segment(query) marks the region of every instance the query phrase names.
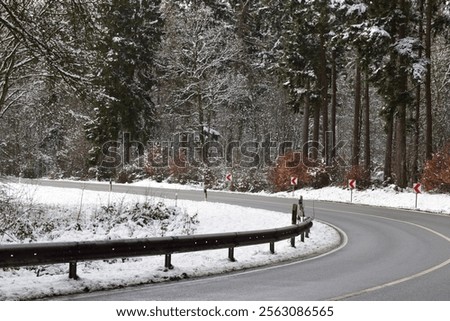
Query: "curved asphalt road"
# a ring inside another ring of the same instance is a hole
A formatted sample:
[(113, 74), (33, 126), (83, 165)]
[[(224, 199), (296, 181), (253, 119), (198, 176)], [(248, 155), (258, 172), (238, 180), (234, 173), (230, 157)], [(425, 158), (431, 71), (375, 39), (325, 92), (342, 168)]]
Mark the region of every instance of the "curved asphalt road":
[[(409, 211), (325, 202), (315, 202), (314, 209), (316, 219), (331, 223), (345, 232), (346, 244), (339, 251), (313, 259), (260, 269), (206, 278), (86, 294), (68, 297), (69, 300), (162, 300), (166, 301), (181, 300), (201, 301), (206, 300), (230, 301), (251, 300), (271, 301), (300, 300), (316, 301), (321, 300), (450, 300), (450, 216), (436, 215)], [(208, 192), (208, 201), (226, 203), (289, 213), (293, 199), (288, 199), (250, 195), (213, 192)], [(203, 201), (203, 191), (157, 189), (114, 184), (114, 192), (142, 193), (174, 199), (176, 193), (179, 198)], [(41, 185), (68, 187), (80, 187), (83, 182), (39, 181)], [(85, 189), (108, 190), (106, 184), (86, 184)], [(313, 214), (312, 203), (307, 201), (306, 206), (307, 215)]]

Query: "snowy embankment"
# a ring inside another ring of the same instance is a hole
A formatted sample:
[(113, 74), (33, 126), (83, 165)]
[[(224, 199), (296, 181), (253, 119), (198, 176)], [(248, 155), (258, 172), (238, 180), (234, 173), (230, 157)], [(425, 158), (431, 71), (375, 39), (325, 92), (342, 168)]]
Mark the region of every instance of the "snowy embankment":
[[(25, 214), (32, 207), (39, 216), (38, 221), (46, 221), (45, 226), (40, 228), (40, 232), (28, 231), (31, 235), (29, 239), (25, 238), (21, 242), (73, 241), (80, 241), (104, 239), (177, 235), (189, 233), (201, 234), (263, 229), (290, 225), (290, 215), (281, 213), (223, 204), (180, 200), (166, 200), (153, 197), (63, 188), (59, 188), (20, 184), (8, 184), (7, 193), (20, 199), (22, 208), (19, 212)], [(312, 256), (329, 250), (338, 246), (342, 240), (339, 233), (329, 226), (320, 222), (315, 222), (309, 238), (304, 244), (297, 240), (295, 248), (291, 248), (289, 240), (278, 242), (275, 247), (276, 255), (270, 254), (269, 244), (236, 248), (235, 253), (236, 262), (229, 262), (226, 249), (172, 255), (173, 270), (164, 271), (164, 258), (160, 256), (129, 259), (85, 262), (78, 264), (78, 272), (80, 279), (75, 281), (68, 278), (68, 264), (52, 265), (29, 268), (8, 269), (0, 270), (0, 300), (23, 300), (121, 287), (216, 274)], [(142, 210), (142, 204), (155, 207), (169, 219), (148, 224), (146, 216), (138, 215)], [(0, 243), (19, 242), (13, 236), (3, 234)], [(107, 218), (114, 216), (114, 224)], [(35, 226), (30, 222), (26, 222), (25, 226)]]
[[(294, 193), (290, 192), (270, 193), (264, 192), (258, 193), (265, 196), (294, 198), (297, 199), (301, 196), (306, 200), (312, 200), (351, 203), (365, 205), (416, 210), (450, 215), (450, 194), (429, 193), (425, 192), (418, 194), (417, 204), (417, 208), (415, 207), (416, 193), (410, 188), (400, 191), (393, 185), (382, 188), (376, 188), (364, 190), (353, 190), (353, 196), (349, 189), (337, 187), (327, 187), (319, 189), (308, 188), (297, 190)], [(194, 186), (164, 183), (159, 183), (149, 180), (145, 180), (131, 184), (131, 185), (155, 188), (186, 189), (200, 189), (200, 186)]]
[[(290, 192), (281, 192), (277, 193), (261, 192), (257, 194), (269, 197), (293, 198), (298, 199), (301, 195), (306, 200), (328, 201), (332, 202), (351, 203), (357, 204), (384, 207), (405, 209), (444, 214), (445, 215), (450, 215), (450, 194), (444, 194), (424, 192), (418, 195), (417, 209), (415, 206), (416, 195), (412, 188), (408, 188), (402, 191), (398, 190), (394, 184), (383, 188), (376, 188), (364, 190), (353, 190), (353, 196), (348, 188), (336, 187), (327, 187), (319, 189), (308, 188), (297, 190), (294, 193)], [(153, 188), (169, 189), (178, 190), (202, 190), (201, 185), (184, 185), (180, 184), (163, 182), (159, 183), (149, 179), (145, 179), (129, 185)], [(250, 194), (255, 195), (255, 193), (239, 193), (242, 194)], [(109, 182), (103, 182), (106, 186)], [(91, 183), (100, 184), (96, 181)]]
[(450, 194), (436, 194), (426, 193), (418, 194), (417, 203), (417, 209), (415, 206), (416, 194), (411, 188), (404, 191), (397, 191), (394, 186), (389, 186), (384, 188), (371, 189), (359, 191), (354, 189), (352, 196), (350, 190), (337, 187), (328, 187), (320, 189), (306, 189), (294, 191), (294, 197), (292, 193), (285, 192), (274, 194), (274, 196), (283, 197), (293, 197), (297, 198), (301, 195), (306, 200), (317, 200), (350, 203), (352, 198), (352, 203), (365, 205), (405, 209), (416, 210), (450, 215)]

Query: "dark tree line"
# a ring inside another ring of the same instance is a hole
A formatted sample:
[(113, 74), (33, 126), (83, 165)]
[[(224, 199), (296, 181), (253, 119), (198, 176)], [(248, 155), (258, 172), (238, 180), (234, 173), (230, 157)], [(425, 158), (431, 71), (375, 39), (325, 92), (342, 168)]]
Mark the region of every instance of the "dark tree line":
[[(144, 166), (147, 156), (146, 141), (169, 141), (176, 132), (194, 133), (202, 146), (214, 134), (224, 141), (260, 141), (268, 135), (277, 142), (295, 141), (297, 150), (315, 166), (328, 168), (331, 182), (341, 183), (344, 171), (359, 169), (367, 175), (383, 172), (383, 180), (405, 187), (412, 181), (418, 180), (424, 163), (449, 141), (450, 55), (449, 32), (450, 16), (448, 0), (340, 0), (292, 1), (270, 0), (181, 0), (177, 1), (157, 0), (53, 0), (37, 2), (30, 0), (0, 0), (0, 118), (2, 134), (0, 156), (3, 174), (34, 176), (39, 175), (94, 177), (109, 175), (100, 171), (106, 152), (114, 149), (124, 163), (133, 165), (133, 152)], [(260, 164), (254, 169), (240, 169), (247, 180), (256, 180), (255, 172), (267, 172), (266, 164)], [(104, 143), (120, 140), (126, 132), (136, 150), (123, 150), (123, 144), (109, 145)], [(229, 164), (223, 164), (215, 173), (221, 176)], [(202, 168), (203, 178), (209, 170)]]

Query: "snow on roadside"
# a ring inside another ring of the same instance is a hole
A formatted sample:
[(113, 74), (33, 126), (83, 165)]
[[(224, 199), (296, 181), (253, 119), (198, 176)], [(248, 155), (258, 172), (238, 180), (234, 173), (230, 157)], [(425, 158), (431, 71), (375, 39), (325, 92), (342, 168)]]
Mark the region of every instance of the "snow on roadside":
[[(424, 192), (418, 195), (418, 205), (415, 209), (415, 192), (410, 188), (403, 191), (397, 191), (393, 185), (382, 188), (377, 188), (360, 191), (361, 190), (353, 190), (353, 203), (366, 205), (416, 210), (450, 215), (450, 194), (444, 194)], [(350, 190), (346, 188), (336, 187), (324, 187), (326, 188), (316, 189), (308, 188), (297, 190), (294, 193), (290, 192), (283, 192), (277, 193), (261, 192), (256, 194), (274, 197), (292, 197), (298, 199), (301, 195), (306, 200), (315, 200), (350, 203)], [(202, 187), (195, 185), (184, 185), (180, 184), (163, 182), (159, 183), (149, 179), (146, 179), (129, 185), (153, 188), (184, 190), (198, 190)], [(255, 195), (255, 193), (240, 193), (243, 194), (250, 194)], [(93, 182), (92, 183), (99, 184), (99, 182)]]
[[(385, 188), (370, 189), (360, 191), (354, 189), (352, 197), (353, 203), (366, 205), (386, 207), (407, 209), (438, 213), (450, 215), (450, 195), (446, 194), (441, 194), (423, 193), (418, 195), (417, 210), (415, 206), (416, 193), (411, 189), (402, 192), (396, 191), (394, 186), (389, 186)], [(351, 198), (351, 194), (350, 190), (337, 187), (327, 187), (320, 189), (304, 189), (295, 191), (294, 195), (295, 199), (301, 196), (306, 200), (318, 200), (350, 203)], [(284, 192), (273, 195), (280, 197), (293, 197), (292, 192)]]
[(137, 186), (152, 188), (164, 188), (168, 189), (187, 190), (200, 190), (203, 188), (199, 185), (183, 184), (175, 183), (161, 182), (157, 182), (153, 180), (147, 179), (143, 179), (145, 180), (138, 181), (130, 184), (130, 185)]
[[(315, 222), (309, 238), (304, 244), (297, 240), (297, 248), (291, 248), (289, 240), (276, 243), (276, 255), (270, 254), (269, 244), (236, 248), (235, 255), (237, 262), (230, 262), (227, 257), (227, 249), (178, 254), (173, 255), (172, 262), (175, 267), (173, 270), (163, 271), (164, 258), (160, 256), (115, 260), (86, 262), (78, 264), (78, 272), (80, 279), (76, 281), (68, 279), (68, 265), (51, 265), (35, 269), (25, 268), (0, 270), (0, 300), (26, 300), (128, 286), (216, 274), (307, 257), (335, 248), (341, 242), (341, 237), (336, 230), (321, 222)], [(180, 200), (164, 200), (152, 197), (151, 202), (164, 201), (168, 207), (176, 205), (186, 211), (189, 216), (197, 215), (199, 222), (195, 234), (213, 233), (261, 229), (285, 226), (290, 225), (290, 216), (282, 213), (223, 204)], [(53, 210), (63, 207), (71, 210), (63, 211), (61, 215), (95, 211), (101, 206), (109, 203), (132, 204), (149, 201), (149, 197), (129, 194), (101, 192), (75, 189), (48, 187), (20, 184), (8, 184), (10, 191), (30, 204), (43, 204)], [(63, 240), (85, 241), (93, 235), (72, 233), (65, 238), (61, 231)], [(83, 239), (73, 239), (78, 237)]]
[[(354, 190), (352, 198), (353, 203), (366, 205), (386, 207), (407, 209), (438, 213), (450, 215), (450, 194), (429, 193), (425, 192), (418, 195), (418, 201), (417, 208), (415, 208), (415, 200), (416, 194), (411, 188), (401, 191), (396, 190), (394, 185), (383, 188), (378, 188), (363, 190)], [(350, 203), (350, 190), (346, 188), (336, 187), (324, 187), (326, 188), (316, 189), (308, 188), (297, 190), (294, 193), (290, 192), (282, 192), (273, 194), (266, 192), (258, 193), (265, 196), (282, 197), (292, 197), (298, 199), (301, 195), (306, 200), (316, 200), (337, 202)], [(147, 179), (130, 185), (145, 186), (156, 188), (181, 189), (199, 189), (200, 187), (196, 186), (182, 185), (178, 184), (160, 183)]]

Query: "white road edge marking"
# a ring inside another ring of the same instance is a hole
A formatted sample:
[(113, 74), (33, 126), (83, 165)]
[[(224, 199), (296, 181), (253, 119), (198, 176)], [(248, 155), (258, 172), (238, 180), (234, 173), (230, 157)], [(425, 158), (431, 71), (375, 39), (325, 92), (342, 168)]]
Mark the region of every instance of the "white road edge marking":
[[(350, 293), (332, 298), (325, 300), (328, 301), (335, 301), (344, 300), (353, 297), (371, 292), (395, 285), (412, 280), (416, 278), (420, 277), (438, 270), (450, 264), (450, 259), (449, 259), (437, 265), (413, 275), (406, 277), (390, 282), (377, 286), (359, 291)], [(363, 216), (374, 217), (397, 222), (407, 224), (423, 229), (440, 237), (449, 242), (450, 242), (450, 238), (434, 230), (424, 226), (415, 223), (403, 221), (391, 218), (379, 216), (369, 214), (365, 214), (354, 212), (350, 212), (353, 214)], [(333, 209), (328, 211), (334, 211)]]
[(356, 296), (364, 294), (385, 288), (391, 286), (399, 284), (425, 275), (433, 272), (450, 264), (450, 259), (448, 259), (448, 260), (442, 263), (431, 268), (418, 273), (408, 277), (403, 278), (387, 283), (377, 286), (359, 291), (340, 296), (325, 300), (328, 301), (338, 301), (347, 299)]

